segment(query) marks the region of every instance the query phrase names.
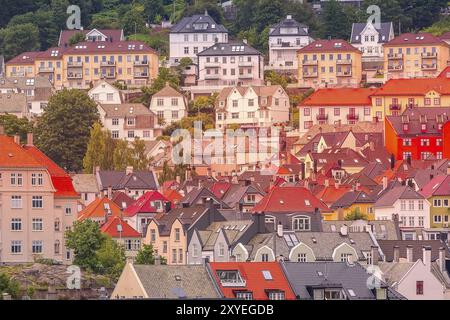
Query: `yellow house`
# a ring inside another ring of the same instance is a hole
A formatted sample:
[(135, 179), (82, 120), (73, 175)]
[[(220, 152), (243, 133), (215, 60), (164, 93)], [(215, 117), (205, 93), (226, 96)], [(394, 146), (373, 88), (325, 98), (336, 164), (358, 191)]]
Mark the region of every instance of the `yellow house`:
[(421, 33), (415, 34), (411, 33), (407, 33), (398, 36), (384, 45), (384, 71), (388, 79), (428, 77), (435, 77), (447, 67), (450, 53), (450, 48), (449, 44), (434, 35), (427, 33)]
[(362, 53), (356, 48), (346, 41), (339, 39), (334, 40), (318, 40), (299, 50), (297, 54), (299, 63), (298, 73), (299, 85), (302, 87), (310, 87), (314, 88), (325, 87), (359, 87), (362, 79)]
[(375, 201), (369, 197), (369, 195), (363, 191), (354, 191), (350, 191), (345, 194), (329, 207), (333, 210), (333, 213), (323, 217), (325, 221), (345, 220), (347, 216), (353, 213), (358, 212), (365, 216), (369, 221), (375, 220), (374, 211), (374, 205)]
[(97, 82), (105, 79), (112, 82), (117, 81), (132, 87), (139, 87), (150, 84), (157, 77), (159, 66), (159, 60), (157, 52), (140, 41), (113, 41), (97, 42), (87, 41), (72, 46), (51, 48), (43, 52), (30, 52), (19, 55), (6, 63), (6, 76), (34, 77), (38, 74), (47, 76), (56, 89), (71, 88), (88, 89)]
[(372, 116), (377, 117), (381, 122), (385, 116), (396, 115), (402, 114), (406, 108), (415, 107), (438, 107), (450, 105), (450, 75), (444, 70), (438, 77), (434, 78), (408, 79), (391, 79), (381, 88), (372, 95)]

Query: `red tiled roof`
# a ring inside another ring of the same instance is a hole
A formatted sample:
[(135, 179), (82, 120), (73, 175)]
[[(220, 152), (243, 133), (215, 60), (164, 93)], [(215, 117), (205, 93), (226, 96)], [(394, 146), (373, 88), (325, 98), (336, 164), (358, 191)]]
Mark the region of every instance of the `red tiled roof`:
[(104, 218), (107, 213), (105, 209), (104, 204), (108, 204), (111, 211), (111, 217), (117, 216), (121, 216), (121, 211), (120, 207), (111, 200), (106, 197), (101, 198), (97, 198), (78, 214), (78, 221), (82, 221), (86, 219), (99, 218)]
[[(140, 233), (133, 228), (127, 223), (119, 217), (115, 216), (107, 221), (100, 229), (101, 232), (107, 234), (113, 238), (140, 238), (142, 237)], [(122, 225), (122, 232), (118, 232), (118, 225)]]
[(37, 52), (25, 52), (9, 60), (6, 64), (7, 65), (12, 64), (16, 65), (18, 64), (33, 65), (36, 58), (41, 52), (35, 51)]
[(396, 37), (383, 46), (401, 46), (420, 45), (441, 44), (446, 45), (446, 43), (441, 39), (429, 33), (405, 33)]
[(450, 175), (441, 175), (434, 177), (429, 183), (424, 186), (420, 192), (424, 197), (428, 198), (432, 196), (450, 196)]
[(371, 106), (372, 104), (370, 96), (374, 94), (377, 90), (373, 88), (328, 88), (324, 89), (319, 89), (309, 96), (307, 99), (300, 103), (301, 106)]
[(214, 194), (214, 195), (220, 199), (222, 199), (224, 195), (229, 189), (231, 187), (231, 183), (223, 181), (219, 182), (214, 182), (210, 189)]
[(314, 194), (317, 198), (326, 203), (333, 203), (343, 196), (346, 193), (352, 190), (351, 186), (344, 185), (340, 185), (339, 187), (334, 186), (330, 186), (321, 188), (318, 188), (321, 190)]
[(357, 48), (353, 46), (348, 42), (344, 40), (340, 39), (333, 39), (331, 40), (317, 40), (308, 45), (303, 48), (298, 50), (299, 53), (319, 52), (332, 52), (341, 51), (345, 52), (352, 51), (362, 54)]
[[(78, 33), (83, 33), (84, 35), (88, 34), (88, 33), (93, 30), (84, 29), (86, 30), (62, 30), (60, 35), (59, 44), (60, 46), (64, 46), (67, 42), (68, 45), (71, 37)], [(105, 35), (108, 39), (108, 40), (112, 38), (113, 41), (117, 41), (121, 40), (122, 30), (118, 29), (95, 29)]]
[(437, 77), (439, 78), (408, 79), (391, 79), (384, 84), (384, 86), (377, 90), (372, 96), (382, 96), (391, 95), (400, 96), (404, 95), (408, 96), (415, 95), (424, 95), (431, 91), (436, 91), (441, 94), (450, 95), (450, 78)]
[[(277, 262), (212, 262), (210, 265), (213, 271), (215, 280), (218, 284), (225, 297), (231, 299), (236, 298), (236, 292), (251, 292), (254, 300), (269, 300), (268, 292), (272, 291), (283, 291), (286, 300), (294, 300), (296, 297), (290, 286), (288, 281), (279, 263)], [(221, 283), (217, 272), (228, 270), (233, 271), (239, 271), (240, 275), (245, 282), (245, 286), (240, 287), (232, 286), (223, 286)], [(263, 271), (270, 273), (271, 279), (266, 279), (264, 276)]]
[(441, 40), (450, 40), (450, 32), (447, 32), (443, 34), (439, 37)]
[(318, 199), (307, 189), (303, 187), (274, 187), (253, 209), (253, 213), (264, 212), (292, 212), (296, 211), (301, 212), (314, 212), (316, 208), (323, 211), (329, 211), (329, 209), (323, 202)]
[(33, 157), (25, 150), (19, 145), (14, 142), (14, 138), (3, 135), (0, 135), (0, 167), (28, 168), (41, 168), (44, 166)]
[(128, 196), (128, 195), (121, 191), (118, 191), (114, 193), (112, 197), (112, 201), (117, 204), (121, 209), (122, 207), (124, 202), (126, 205), (126, 207), (130, 206), (135, 200)]
[(124, 216), (129, 217), (134, 216), (139, 213), (154, 213), (158, 212), (157, 208), (153, 207), (151, 204), (152, 201), (158, 200), (162, 201), (164, 206), (164, 203), (170, 201), (157, 191), (148, 191), (140, 197), (124, 211)]
[(178, 191), (172, 189), (168, 189), (168, 190), (163, 191), (163, 196), (167, 198), (172, 204), (172, 207), (174, 207), (180, 202), (183, 197)]
[(159, 54), (152, 48), (151, 48), (143, 42), (139, 41), (126, 41), (104, 42), (91, 42), (81, 42), (74, 46), (67, 48), (64, 54), (91, 54), (98, 53), (96, 54), (109, 53), (127, 53), (131, 54), (144, 53), (150, 53)]

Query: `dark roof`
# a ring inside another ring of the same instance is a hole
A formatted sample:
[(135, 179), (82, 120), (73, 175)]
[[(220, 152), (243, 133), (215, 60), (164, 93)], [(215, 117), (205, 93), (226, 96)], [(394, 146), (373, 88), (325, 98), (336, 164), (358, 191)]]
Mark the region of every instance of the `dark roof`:
[[(91, 29), (86, 29), (84, 30), (62, 30), (60, 34), (58, 45), (63, 46), (67, 43), (68, 45), (70, 38), (72, 38), (75, 34), (80, 33), (86, 35), (94, 29), (90, 30)], [(113, 41), (117, 41), (122, 40), (123, 31), (119, 29), (96, 29), (96, 30), (105, 35), (108, 40), (112, 39)]]
[[(357, 263), (353, 266), (349, 266), (346, 262), (315, 262), (309, 263), (287, 262), (282, 264), (288, 279), (296, 295), (300, 299), (313, 299), (313, 294), (312, 287), (342, 288), (349, 300), (372, 300), (376, 299), (376, 295), (374, 291), (368, 288), (368, 278), (373, 276)], [(392, 289), (388, 287), (388, 299), (404, 299), (401, 295)], [(380, 284), (387, 287), (386, 283), (380, 280)], [(349, 290), (353, 291), (354, 295), (351, 294)]]
[(385, 256), (386, 262), (392, 262), (394, 259), (394, 247), (397, 246), (399, 247), (399, 258), (407, 258), (406, 249), (410, 244), (413, 248), (413, 263), (419, 259), (423, 259), (423, 246), (431, 247), (431, 258), (433, 262), (439, 258), (439, 249), (443, 246), (446, 250), (446, 258), (450, 258), (450, 254), (448, 246), (443, 242), (439, 240), (378, 240), (378, 243)]
[(375, 207), (381, 207), (392, 206), (397, 200), (402, 199), (408, 200), (411, 199), (426, 199), (422, 195), (414, 190), (408, 186), (399, 186), (391, 189), (383, 194), (375, 203)]
[(135, 189), (154, 190), (158, 189), (158, 187), (154, 177), (153, 172), (149, 171), (137, 171), (127, 175), (125, 171), (98, 171), (97, 176), (101, 190), (105, 190), (109, 187), (112, 187), (113, 190), (121, 190), (126, 188), (131, 189)]
[(197, 54), (197, 56), (223, 56), (244, 55), (261, 55), (261, 52), (260, 52), (254, 48), (243, 42), (231, 42), (227, 43), (217, 43), (205, 50)]
[[(278, 23), (270, 27), (271, 31), (270, 30), (269, 36), (308, 36), (308, 28), (305, 24), (299, 23), (290, 16), (288, 16), (282, 20)], [(296, 33), (281, 33), (281, 28), (298, 28), (298, 32)]]
[(187, 208), (175, 208), (170, 211), (157, 220), (157, 224), (159, 225), (160, 233), (162, 235), (169, 235), (171, 230), (172, 225), (178, 218), (182, 224), (185, 225), (186, 229), (198, 219), (205, 214), (210, 210), (209, 208), (201, 205), (197, 205)]
[(331, 52), (348, 52), (352, 51), (361, 54), (359, 50), (346, 41), (341, 39), (336, 39), (328, 40), (320, 39), (322, 40), (317, 40), (308, 45), (303, 48), (298, 50), (299, 53), (311, 53), (318, 52), (316, 53)]
[(430, 33), (405, 33), (396, 37), (384, 45), (391, 46), (400, 46), (423, 45), (430, 45), (435, 44), (433, 45), (440, 44), (445, 46), (449, 45), (439, 38)]
[(330, 206), (331, 209), (344, 208), (350, 207), (352, 204), (357, 203), (374, 203), (374, 200), (368, 195), (365, 192), (361, 191), (350, 191), (345, 194)]
[[(215, 22), (211, 16), (210, 17), (207, 13), (203, 15), (194, 15), (190, 17), (185, 17), (180, 20), (175, 26), (173, 26), (170, 32), (173, 33), (228, 33), (228, 30), (222, 25)], [(208, 25), (206, 29), (199, 28), (201, 29), (195, 29), (192, 25), (199, 24), (203, 24), (205, 23)]]
[(198, 188), (194, 187), (180, 202), (181, 203), (190, 206), (194, 205), (201, 201), (204, 203), (203, 199), (208, 198), (209, 198), (213, 199), (214, 203), (218, 204), (223, 208), (229, 208), (229, 206), (214, 194), (212, 191), (205, 187)]
[[(379, 38), (379, 42), (381, 43), (385, 43), (389, 41), (389, 37), (391, 32), (392, 24), (392, 22), (386, 22), (380, 24), (380, 28), (375, 28), (378, 32), (380, 37)], [(353, 23), (352, 27), (351, 42), (353, 44), (360, 44), (361, 42), (361, 36), (360, 36), (362, 32), (366, 27), (367, 23)], [(359, 36), (359, 38), (358, 39), (355, 37)], [(383, 41), (383, 37), (384, 35), (384, 39)]]

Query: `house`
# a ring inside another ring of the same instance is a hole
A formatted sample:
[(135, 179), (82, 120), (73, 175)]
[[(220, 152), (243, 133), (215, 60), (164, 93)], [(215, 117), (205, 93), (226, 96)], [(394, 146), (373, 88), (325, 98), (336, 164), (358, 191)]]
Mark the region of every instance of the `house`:
[(180, 201), (181, 207), (190, 207), (194, 205), (204, 205), (212, 201), (213, 205), (217, 208), (222, 208), (229, 209), (230, 207), (223, 201), (212, 192), (212, 191), (205, 187), (195, 187), (185, 195)]
[(243, 186), (239, 184), (231, 184), (230, 188), (227, 191), (222, 198), (223, 202), (224, 202), (231, 208), (237, 209), (242, 212), (250, 212), (262, 199), (266, 194), (257, 188), (257, 187), (250, 184)]
[(333, 40), (317, 40), (306, 46), (298, 50), (298, 84), (302, 87), (318, 88), (323, 87), (359, 87), (362, 79), (362, 53), (355, 47), (346, 41), (338, 38)]
[(424, 107), (420, 108), (411, 108), (406, 110), (402, 115), (390, 116), (386, 117), (385, 122), (385, 145), (388, 152), (394, 155), (397, 160), (438, 160), (450, 158), (450, 107)]
[(265, 223), (268, 231), (276, 231), (281, 223), (283, 229), (302, 232), (313, 232), (321, 230), (321, 213), (326, 212), (330, 210), (323, 202), (318, 199), (307, 189), (303, 187), (273, 187), (263, 199), (253, 208), (252, 213), (257, 215), (264, 214)]
[(0, 127), (0, 200), (3, 204), (0, 208), (0, 214), (3, 222), (0, 231), (0, 240), (4, 248), (0, 252), (0, 263), (32, 263), (38, 258), (45, 258), (65, 264), (72, 264), (73, 252), (65, 246), (64, 231), (71, 227), (76, 219), (77, 200), (79, 196), (74, 189), (69, 175), (33, 145), (32, 133), (28, 135), (27, 144), (23, 146), (20, 144), (19, 137), (12, 138), (4, 135), (3, 127)]
[(224, 298), (232, 299), (253, 300), (294, 300), (295, 296), (287, 279), (281, 267), (278, 262), (212, 262), (209, 265), (213, 279), (218, 286)]
[(433, 228), (448, 228), (450, 224), (450, 179), (450, 175), (438, 175), (425, 185), (420, 192), (428, 201), (430, 204), (430, 226)]
[(405, 33), (396, 37), (384, 45), (384, 71), (388, 79), (411, 78), (433, 78), (440, 74), (447, 66), (447, 62), (450, 57), (449, 44), (435, 36), (429, 33)]
[(287, 15), (285, 19), (282, 20), (278, 23), (270, 27), (269, 32), (269, 64), (268, 69), (296, 76), (298, 68), (297, 50), (311, 43), (313, 40), (309, 35), (309, 30), (308, 26), (297, 22), (291, 15)]
[(90, 98), (99, 104), (104, 105), (119, 105), (122, 103), (122, 99), (121, 95), (120, 90), (111, 84), (106, 81), (102, 80), (96, 84), (93, 88), (89, 90), (88, 94)]
[(111, 296), (111, 299), (183, 299), (218, 299), (221, 295), (214, 285), (213, 281), (204, 266), (190, 265), (177, 266), (165, 265), (136, 265), (131, 263), (127, 263), (121, 275)]
[(224, 130), (231, 125), (266, 127), (270, 127), (275, 124), (287, 123), (289, 120), (289, 114), (290, 106), (289, 97), (285, 90), (279, 85), (268, 85), (266, 86), (251, 86), (245, 87), (241, 86), (227, 87), (221, 90), (215, 101), (216, 117), (216, 128)]
[(110, 199), (106, 197), (102, 197), (96, 199), (88, 205), (81, 211), (78, 214), (78, 221), (83, 221), (89, 219), (96, 222), (101, 226), (105, 223), (112, 218), (117, 217), (122, 217), (122, 211), (120, 207)]
[[(398, 293), (377, 277), (378, 275), (374, 273), (370, 274), (360, 264), (356, 263), (352, 265), (342, 262), (315, 262), (311, 263), (293, 262), (283, 262), (281, 265), (293, 289), (297, 299), (304, 300), (403, 300), (402, 295)], [(369, 286), (368, 283), (374, 283)]]
[(142, 234), (137, 231), (133, 228), (125, 221), (119, 216), (113, 216), (115, 217), (108, 218), (106, 222), (101, 226), (100, 231), (104, 234), (109, 236), (123, 246), (126, 256), (132, 258), (136, 257), (137, 253), (141, 248), (141, 242)]
[(198, 86), (203, 87), (213, 87), (243, 85), (254, 85), (259, 86), (264, 83), (264, 59), (261, 53), (244, 42), (232, 42), (228, 43), (218, 42), (212, 46), (198, 53)]
[(341, 220), (345, 219), (349, 215), (355, 213), (359, 213), (365, 216), (369, 220), (374, 220), (374, 208), (375, 200), (370, 197), (366, 192), (357, 190), (353, 190), (346, 193), (332, 204), (329, 208), (334, 211), (331, 217), (325, 216), (324, 215), (324, 219), (329, 220)]
[(89, 89), (99, 81), (106, 80), (113, 82), (119, 82), (130, 87), (138, 87), (149, 85), (157, 77), (159, 65), (157, 52), (140, 41), (123, 41), (111, 39), (102, 42), (92, 41), (82, 42), (72, 46), (53, 47), (41, 52), (29, 52), (23, 53), (13, 58), (6, 63), (6, 77), (34, 77), (41, 74), (49, 79), (57, 90), (64, 88)]
[(119, 206), (122, 210), (123, 211), (125, 210), (131, 205), (135, 202), (135, 200), (125, 193), (121, 191), (117, 191), (113, 193), (112, 196), (111, 200)]
[(169, 37), (170, 47), (170, 64), (178, 64), (182, 58), (190, 58), (193, 62), (198, 63), (197, 54), (203, 51), (217, 43), (228, 43), (228, 31), (222, 24), (217, 24), (209, 14), (206, 11), (203, 15), (199, 14), (188, 17), (183, 17), (176, 25), (171, 28)]
[(347, 124), (352, 125), (358, 122), (371, 122), (376, 114), (372, 114), (372, 104), (371, 95), (375, 93), (377, 89), (369, 88), (323, 88), (317, 90), (299, 104), (299, 109), (300, 133), (306, 133), (313, 125), (334, 124)]
[(156, 115), (158, 120), (158, 124), (162, 126), (170, 125), (171, 123), (179, 121), (184, 118), (187, 114), (188, 108), (188, 103), (187, 99), (184, 95), (173, 88), (170, 85), (166, 84), (166, 86), (152, 96), (149, 109)]
[(113, 139), (125, 139), (129, 141), (133, 141), (137, 138), (147, 141), (151, 140), (155, 140), (157, 136), (161, 135), (162, 130), (158, 126), (157, 116), (142, 104), (134, 103), (124, 103), (122, 104), (99, 104), (98, 109), (100, 114), (100, 118), (105, 128), (110, 131)]
[(29, 118), (30, 114), (28, 105), (26, 95), (21, 93), (9, 93), (5, 94), (0, 94), (0, 114), (2, 115), (9, 114), (17, 116), (19, 118)]
[(165, 198), (171, 203), (171, 208), (177, 207), (181, 201), (182, 201), (183, 197), (177, 190), (171, 189), (165, 189), (162, 193)]
[(144, 227), (148, 224), (150, 220), (160, 213), (166, 213), (170, 211), (171, 204), (169, 200), (157, 191), (147, 191), (134, 202), (125, 209), (123, 215), (124, 220), (132, 227), (139, 232), (143, 232)]
[(216, 221), (221, 221), (225, 220), (221, 213), (216, 210), (210, 203), (208, 206), (202, 205), (197, 205), (186, 208), (173, 208), (170, 212), (159, 215), (150, 220), (144, 232), (145, 237), (143, 241), (144, 244), (152, 244), (156, 254), (164, 257), (169, 265), (186, 265), (188, 245), (189, 241), (196, 230), (203, 228)]
[(428, 228), (430, 227), (430, 204), (425, 197), (408, 186), (397, 186), (392, 188), (384, 190), (383, 194), (379, 197), (374, 206), (375, 214), (375, 219), (380, 220), (387, 220), (392, 219), (392, 215), (397, 215), (400, 223), (400, 228), (402, 232), (402, 238), (406, 240), (415, 240), (415, 229)]
[(125, 39), (124, 35), (123, 30), (117, 29), (91, 29), (93, 30), (86, 29), (80, 30), (74, 29), (72, 30), (61, 30), (58, 42), (58, 47), (65, 47), (70, 44), (70, 39), (74, 36), (79, 33), (85, 35), (85, 40), (95, 42), (120, 41), (124, 41)]
[(81, 198), (80, 200), (83, 206), (86, 207), (97, 198), (100, 196), (100, 191), (98, 187), (96, 179), (94, 174), (73, 174), (71, 176), (74, 188), (76, 192), (80, 194)]
[(125, 171), (108, 171), (96, 170), (96, 179), (101, 193), (106, 196), (112, 199), (112, 194), (113, 192), (121, 191), (132, 198), (136, 199), (142, 195), (147, 191), (156, 190), (159, 188), (158, 181), (152, 171), (134, 171), (132, 167), (127, 167)]

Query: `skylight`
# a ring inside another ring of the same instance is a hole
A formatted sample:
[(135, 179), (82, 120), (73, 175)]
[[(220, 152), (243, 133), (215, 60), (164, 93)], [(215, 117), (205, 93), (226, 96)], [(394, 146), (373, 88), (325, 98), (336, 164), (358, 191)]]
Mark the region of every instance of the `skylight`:
[(270, 271), (266, 270), (263, 270), (262, 272), (265, 280), (273, 280), (273, 278)]
[(309, 200), (307, 199), (304, 200), (306, 206), (310, 206), (311, 205)]
[(355, 297), (356, 296), (355, 292), (351, 289), (348, 289), (348, 292), (351, 297)]

